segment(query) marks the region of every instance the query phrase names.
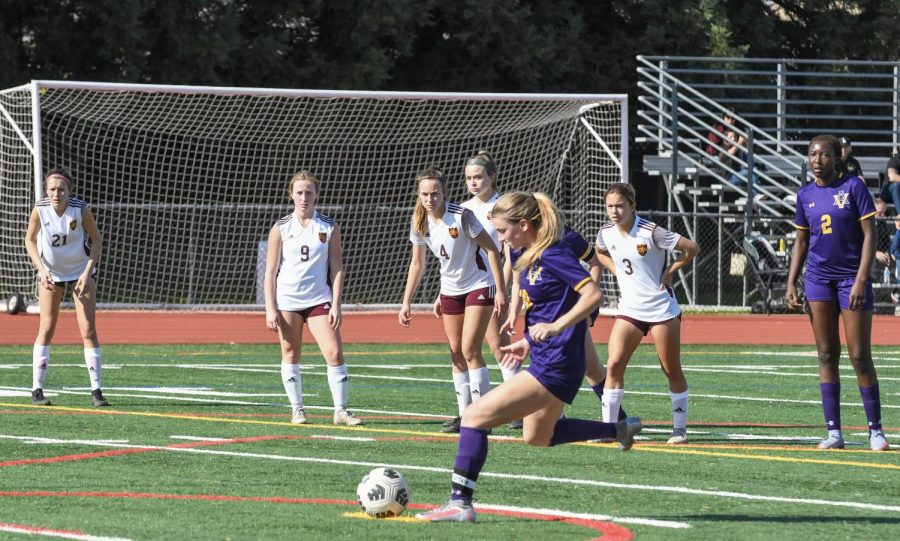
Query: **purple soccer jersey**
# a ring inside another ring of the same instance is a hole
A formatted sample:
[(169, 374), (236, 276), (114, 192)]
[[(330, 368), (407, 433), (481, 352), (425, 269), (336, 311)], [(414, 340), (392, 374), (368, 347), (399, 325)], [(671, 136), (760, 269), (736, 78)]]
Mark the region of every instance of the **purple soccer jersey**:
[[(545, 249), (541, 257), (520, 275), (520, 295), (526, 311), (526, 329), (537, 323), (552, 323), (571, 309), (577, 302), (579, 297), (578, 290), (592, 279), (582, 266), (569, 245), (560, 240)], [(531, 345), (531, 362), (528, 369), (547, 389), (563, 401), (570, 403), (574, 398), (584, 375), (584, 335), (587, 328), (587, 320), (583, 320), (542, 343), (535, 343), (526, 330), (525, 336)]]
[(860, 221), (875, 215), (874, 202), (863, 181), (858, 177), (844, 175), (828, 186), (818, 186), (815, 182), (811, 182), (801, 188), (797, 194), (795, 228), (810, 230), (810, 241), (806, 273), (819, 278), (830, 279), (854, 278), (859, 268), (863, 242), (863, 234)]

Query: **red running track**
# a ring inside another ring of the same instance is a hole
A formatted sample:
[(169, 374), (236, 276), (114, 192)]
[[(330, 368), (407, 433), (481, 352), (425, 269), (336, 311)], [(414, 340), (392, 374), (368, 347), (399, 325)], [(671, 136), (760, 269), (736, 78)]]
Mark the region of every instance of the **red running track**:
[[(236, 343), (240, 344), (277, 343), (276, 335), (266, 329), (262, 312), (182, 312), (104, 311), (97, 314), (98, 333), (102, 344)], [(814, 341), (807, 316), (797, 315), (685, 315), (682, 324), (682, 342), (686, 344), (738, 344), (813, 345)], [(341, 332), (345, 343), (442, 343), (446, 341), (441, 322), (429, 313), (415, 313), (411, 327), (403, 328), (398, 324), (396, 312), (346, 312)], [(32, 345), (38, 329), (39, 316), (34, 315), (16, 315), (0, 314), (0, 345)], [(872, 343), (878, 345), (900, 345), (900, 316), (874, 316)], [(74, 311), (63, 311), (52, 343), (58, 344), (81, 344)], [(606, 343), (613, 321), (611, 317), (600, 317), (591, 332), (596, 343)]]

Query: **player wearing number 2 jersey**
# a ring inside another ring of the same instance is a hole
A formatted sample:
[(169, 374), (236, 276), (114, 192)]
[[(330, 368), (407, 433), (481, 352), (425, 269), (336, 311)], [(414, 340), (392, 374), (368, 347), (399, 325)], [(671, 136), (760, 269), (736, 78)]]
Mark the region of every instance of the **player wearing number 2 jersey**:
[(59, 307), (68, 285), (72, 286), (74, 304), (84, 346), (84, 356), (90, 379), (93, 406), (109, 406), (101, 392), (101, 351), (95, 324), (96, 306), (96, 283), (93, 277), (102, 251), (102, 239), (94, 217), (86, 202), (72, 194), (73, 184), (71, 175), (62, 169), (49, 172), (45, 180), (47, 197), (38, 201), (31, 214), (25, 239), (26, 250), (39, 275), (40, 326), (33, 350), (33, 370), (32, 403), (36, 405), (51, 405), (43, 392), (44, 379), (50, 359), (50, 346), (58, 319)]
[[(453, 378), (456, 390), (458, 411), (460, 416), (469, 404), (487, 392), (489, 384), (481, 349), (488, 323), (494, 313), (502, 313), (506, 307), (506, 294), (498, 247), (470, 210), (446, 201), (446, 186), (441, 172), (435, 168), (428, 168), (418, 175), (418, 194), (409, 237), (413, 246), (404, 296), (398, 317), (401, 326), (409, 326), (411, 319), (411, 304), (425, 268), (426, 246), (440, 261), (440, 309), (443, 325), (450, 346)], [(447, 431), (459, 432), (458, 422), (447, 427)], [(481, 381), (473, 381), (473, 374)]]
[(845, 444), (841, 428), (839, 362), (841, 347), (839, 335), (839, 318), (843, 318), (849, 357), (854, 370), (868, 423), (870, 448), (875, 451), (887, 450), (889, 446), (882, 429), (880, 392), (871, 350), (871, 332), (873, 308), (873, 289), (870, 274), (876, 243), (872, 217), (875, 213), (874, 202), (863, 180), (843, 173), (840, 141), (832, 136), (818, 136), (811, 141), (808, 150), (809, 167), (816, 179), (802, 187), (797, 194), (795, 226), (797, 231), (788, 279), (786, 298), (788, 305), (798, 309), (802, 304), (795, 285), (804, 261), (806, 265), (804, 282), (810, 317), (818, 353), (821, 398), (828, 435), (817, 447), (824, 449), (843, 448)]
[(362, 421), (347, 410), (348, 388), (348, 371), (343, 356), (342, 343), (339, 329), (342, 323), (341, 304), (344, 276), (339, 225), (334, 221), (314, 210), (320, 191), (318, 179), (308, 171), (298, 171), (290, 180), (288, 192), (294, 204), (294, 212), (276, 222), (269, 234), (264, 288), (266, 305), (266, 324), (269, 329), (279, 333), (282, 354), (281, 365), (282, 382), (292, 408), (292, 422), (300, 424), (307, 422), (302, 397), (302, 383), (299, 367), (303, 326), (307, 324), (327, 363), (327, 378), (334, 405), (333, 424), (359, 425)]
[[(653, 337), (661, 366), (668, 379), (673, 415), (673, 433), (667, 443), (678, 444), (687, 442), (686, 426), (688, 403), (688, 387), (680, 364), (680, 310), (672, 288), (672, 277), (700, 252), (698, 245), (693, 241), (641, 218), (635, 214), (636, 195), (630, 184), (618, 183), (609, 187), (604, 196), (605, 206), (610, 222), (603, 226), (597, 236), (596, 245), (601, 263), (616, 275), (620, 291), (618, 313), (609, 337), (606, 387), (603, 396), (603, 417), (605, 421), (617, 418), (624, 392), (624, 374), (627, 364), (643, 337), (649, 333)], [(667, 265), (667, 251), (676, 250), (683, 253), (671, 265)]]

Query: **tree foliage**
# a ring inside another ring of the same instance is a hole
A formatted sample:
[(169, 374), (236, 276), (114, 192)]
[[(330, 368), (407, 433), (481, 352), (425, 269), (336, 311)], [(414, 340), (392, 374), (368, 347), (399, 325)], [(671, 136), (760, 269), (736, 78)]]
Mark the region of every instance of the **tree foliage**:
[(96, 80), (122, 82), (309, 88), (543, 92), (634, 92), (635, 55), (885, 59), (893, 55), (900, 13), (900, 0), (612, 0), (603, 2), (592, 0), (461, 0), (453, 3), (434, 0), (181, 0), (76, 0), (36, 1), (0, 0), (0, 88), (38, 79)]

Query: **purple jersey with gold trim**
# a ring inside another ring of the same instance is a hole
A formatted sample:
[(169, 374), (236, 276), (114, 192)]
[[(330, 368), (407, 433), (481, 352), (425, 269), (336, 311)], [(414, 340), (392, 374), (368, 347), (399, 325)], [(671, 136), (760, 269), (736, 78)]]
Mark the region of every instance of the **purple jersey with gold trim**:
[[(568, 246), (575, 256), (586, 263), (590, 261), (594, 254), (594, 247), (581, 235), (566, 225), (564, 228), (560, 242)], [(514, 265), (525, 249), (516, 249), (510, 248), (510, 254), (511, 264)]]
[(570, 391), (559, 397), (567, 402), (573, 399), (584, 373), (584, 338), (587, 322), (583, 320), (542, 343), (535, 343), (527, 331), (532, 325), (539, 323), (551, 323), (569, 311), (579, 299), (579, 290), (592, 280), (573, 253), (571, 247), (560, 240), (546, 248), (538, 260), (520, 273), (520, 295), (525, 311), (526, 338), (531, 345), (531, 362), (528, 371), (549, 388), (563, 387)]
[(844, 175), (828, 186), (820, 186), (811, 181), (797, 192), (795, 228), (811, 231), (806, 273), (813, 276), (826, 279), (855, 278), (859, 268), (864, 237), (860, 222), (875, 215), (874, 201), (865, 184), (859, 177)]

